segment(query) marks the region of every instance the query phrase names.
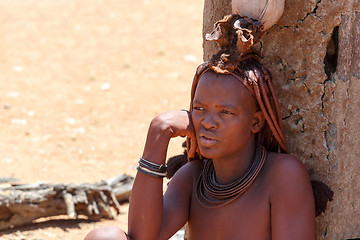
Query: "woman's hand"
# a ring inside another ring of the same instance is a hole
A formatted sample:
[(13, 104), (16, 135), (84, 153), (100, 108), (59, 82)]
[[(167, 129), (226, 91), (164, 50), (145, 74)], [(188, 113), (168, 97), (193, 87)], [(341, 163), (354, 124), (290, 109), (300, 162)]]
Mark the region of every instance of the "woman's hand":
[[(167, 200), (163, 198), (163, 182), (162, 178), (150, 176), (141, 172), (137, 174), (134, 183), (132, 190), (129, 209), (129, 236), (133, 239), (168, 239), (168, 236), (175, 230), (180, 228), (188, 219), (188, 211), (191, 197), (192, 185), (192, 179), (186, 176), (193, 176), (187, 169), (188, 173), (179, 178), (180, 180), (175, 181), (172, 186), (177, 182), (179, 186), (174, 188), (181, 189), (181, 191), (175, 190), (171, 194), (167, 193)], [(191, 141), (189, 156), (194, 156), (197, 147), (191, 114), (186, 111), (172, 111), (159, 114), (153, 119), (149, 127), (146, 141), (142, 157), (148, 161), (159, 165), (165, 164), (168, 146), (170, 139), (180, 136), (183, 137), (188, 137)], [(176, 220), (172, 220), (174, 212), (177, 217)]]
[(187, 111), (183, 110), (179, 110), (175, 111), (165, 112), (160, 114), (153, 119), (150, 125), (148, 139), (149, 141), (149, 135), (153, 135), (156, 139), (160, 133), (164, 137), (168, 138), (168, 142), (172, 138), (179, 137), (177, 136), (184, 137), (189, 137), (191, 145), (188, 154), (190, 158), (194, 157), (196, 150), (197, 146), (195, 134), (194, 129), (192, 122), (191, 113)]

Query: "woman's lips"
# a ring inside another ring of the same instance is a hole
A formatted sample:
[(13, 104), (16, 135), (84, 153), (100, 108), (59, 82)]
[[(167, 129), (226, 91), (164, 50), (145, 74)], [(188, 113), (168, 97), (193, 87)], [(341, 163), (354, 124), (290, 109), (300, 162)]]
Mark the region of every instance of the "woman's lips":
[(205, 147), (209, 147), (217, 143), (217, 140), (214, 139), (210, 137), (204, 136), (200, 136), (199, 139), (198, 145), (199, 144)]

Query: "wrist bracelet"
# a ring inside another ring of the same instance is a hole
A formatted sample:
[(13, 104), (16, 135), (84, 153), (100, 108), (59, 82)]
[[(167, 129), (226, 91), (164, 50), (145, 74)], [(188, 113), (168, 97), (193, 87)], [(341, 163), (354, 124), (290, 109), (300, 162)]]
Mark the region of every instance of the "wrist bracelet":
[(161, 178), (164, 178), (167, 174), (167, 172), (161, 173), (150, 170), (146, 168), (142, 167), (139, 165), (137, 168), (138, 171), (150, 176)]
[(167, 168), (167, 165), (161, 164), (161, 165), (153, 163), (141, 157), (138, 163), (139, 163), (139, 165), (150, 170), (160, 173), (162, 173), (166, 172)]

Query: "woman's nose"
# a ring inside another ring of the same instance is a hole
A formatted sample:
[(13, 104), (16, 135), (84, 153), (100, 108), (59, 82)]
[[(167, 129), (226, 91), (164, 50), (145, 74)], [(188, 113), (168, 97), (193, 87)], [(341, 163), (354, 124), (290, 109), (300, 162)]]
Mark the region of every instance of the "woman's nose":
[(218, 125), (216, 120), (216, 116), (213, 115), (215, 114), (209, 114), (211, 113), (207, 114), (206, 114), (203, 119), (201, 123), (202, 123), (203, 126), (207, 129), (216, 129)]

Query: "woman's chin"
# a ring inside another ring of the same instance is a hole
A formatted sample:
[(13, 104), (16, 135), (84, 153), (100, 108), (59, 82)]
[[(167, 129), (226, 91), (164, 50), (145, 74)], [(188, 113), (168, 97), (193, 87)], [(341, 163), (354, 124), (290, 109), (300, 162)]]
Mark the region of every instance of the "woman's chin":
[(219, 154), (215, 151), (213, 150), (215, 149), (211, 149), (203, 148), (199, 147), (200, 152), (203, 157), (208, 159), (212, 159), (217, 158)]

